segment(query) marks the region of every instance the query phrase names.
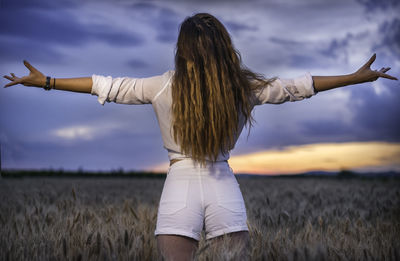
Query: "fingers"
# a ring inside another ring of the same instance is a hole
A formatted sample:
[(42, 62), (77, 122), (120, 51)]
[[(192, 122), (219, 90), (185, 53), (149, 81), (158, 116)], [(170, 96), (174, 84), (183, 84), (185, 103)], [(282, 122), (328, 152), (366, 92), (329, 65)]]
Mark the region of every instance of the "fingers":
[(24, 60), (23, 62), (26, 67), (32, 72), (37, 71), (37, 69), (32, 66), (28, 61)]
[(3, 77), (11, 81), (11, 82), (5, 85), (4, 88), (9, 87), (13, 85), (15, 85), (21, 83), (21, 79), (17, 77), (16, 76), (14, 73), (11, 73), (9, 74), (13, 76), (11, 77), (6, 75), (4, 76)]
[(5, 78), (11, 81), (15, 81), (15, 80), (19, 79), (14, 73), (10, 73), (11, 77), (7, 75), (3, 76)]
[(378, 76), (384, 78), (385, 78), (393, 80), (398, 80), (397, 78), (388, 74), (382, 72), (378, 72)]
[(18, 84), (18, 82), (11, 82), (7, 84), (3, 87), (5, 88)]
[(386, 68), (382, 67), (381, 70), (378, 71), (384, 73), (390, 70), (391, 68), (390, 67)]
[[(6, 75), (4, 76), (3, 77), (11, 81), (13, 81), (13, 79), (9, 76)], [(15, 76), (14, 75), (14, 77), (15, 77)]]
[(370, 67), (373, 62), (374, 62), (376, 58), (376, 55), (375, 52), (365, 65), (366, 67)]
[(8, 76), (4, 76), (4, 78), (6, 78), (10, 80), (11, 80), (11, 82), (5, 85), (4, 88), (10, 87), (11, 86), (21, 83), (21, 80), (20, 79), (18, 80), (13, 81), (9, 78), (12, 78)]
[[(379, 71), (377, 70), (374, 71), (376, 72), (378, 77), (386, 78), (389, 79), (394, 80), (398, 80), (397, 78), (388, 74), (385, 73), (391, 69), (390, 67), (382, 67)], [(370, 67), (375, 60), (376, 58), (376, 54), (375, 52), (364, 66), (365, 67)]]

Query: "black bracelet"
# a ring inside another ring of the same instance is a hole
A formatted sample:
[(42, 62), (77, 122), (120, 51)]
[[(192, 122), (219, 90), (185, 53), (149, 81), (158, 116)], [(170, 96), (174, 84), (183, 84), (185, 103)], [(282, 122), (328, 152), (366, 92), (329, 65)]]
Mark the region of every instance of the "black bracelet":
[(50, 84), (50, 78), (51, 80), (50, 76), (47, 76), (46, 79), (46, 83), (44, 87), (43, 86), (44, 90), (49, 91), (51, 89)]

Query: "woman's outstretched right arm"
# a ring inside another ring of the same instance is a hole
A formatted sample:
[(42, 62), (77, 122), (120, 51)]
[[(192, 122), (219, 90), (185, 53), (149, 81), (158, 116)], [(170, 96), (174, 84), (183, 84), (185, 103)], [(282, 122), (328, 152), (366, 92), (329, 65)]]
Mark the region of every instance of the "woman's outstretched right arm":
[[(91, 93), (93, 83), (92, 81), (92, 77), (83, 77), (79, 78), (50, 78), (50, 87), (59, 90), (70, 91), (74, 92), (87, 93)], [(11, 73), (10, 76), (5, 76), (3, 77), (11, 81), (3, 87), (9, 87), (14, 85), (21, 84), (25, 86), (44, 87), (46, 83), (46, 76), (34, 67), (28, 62), (24, 60), (24, 65), (28, 68), (30, 72), (28, 76), (18, 77), (13, 73)], [(53, 87), (55, 83), (55, 88)]]

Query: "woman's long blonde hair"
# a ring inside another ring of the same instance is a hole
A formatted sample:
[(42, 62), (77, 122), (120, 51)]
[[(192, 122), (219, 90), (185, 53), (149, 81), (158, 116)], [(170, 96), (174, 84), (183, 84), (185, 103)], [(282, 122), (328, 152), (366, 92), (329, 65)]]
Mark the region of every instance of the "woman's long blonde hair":
[(242, 65), (240, 53), (234, 48), (229, 34), (221, 22), (211, 15), (206, 13), (199, 13), (185, 19), (181, 25), (176, 48), (175, 61), (175, 72), (172, 82), (172, 114), (173, 120), (172, 124), (174, 140), (181, 145), (181, 153), (189, 155), (196, 161), (204, 165), (207, 160), (216, 161), (220, 153), (226, 154), (234, 147), (238, 130), (239, 116), (241, 112), (244, 116), (245, 124), (249, 124), (249, 132), (254, 120), (251, 114), (255, 88), (260, 88), (270, 83), (273, 79), (267, 80), (262, 75), (254, 73)]

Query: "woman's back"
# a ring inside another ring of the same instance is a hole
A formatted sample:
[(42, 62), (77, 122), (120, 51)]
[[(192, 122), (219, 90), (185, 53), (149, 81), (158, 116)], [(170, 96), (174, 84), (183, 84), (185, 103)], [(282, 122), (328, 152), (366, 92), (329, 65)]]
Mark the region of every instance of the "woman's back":
[[(173, 101), (172, 94), (172, 82), (175, 71), (170, 70), (161, 75), (145, 78), (139, 78), (121, 77), (115, 78), (96, 75), (92, 75), (93, 83), (91, 94), (99, 96), (98, 100), (102, 105), (106, 102), (114, 102), (124, 104), (152, 104), (154, 110), (158, 121), (163, 141), (164, 147), (168, 152), (169, 160), (181, 158), (191, 157), (191, 155), (186, 155), (181, 153), (181, 146), (174, 140), (172, 130), (172, 105)], [(292, 79), (278, 79), (263, 87), (254, 91), (254, 98), (250, 107), (267, 103), (282, 103), (286, 101), (295, 101), (310, 97), (316, 94), (313, 85), (311, 75), (308, 73), (300, 77)], [(236, 142), (245, 124), (245, 118), (243, 114), (239, 114), (238, 129), (237, 135), (234, 140)], [(229, 150), (227, 154), (220, 153), (216, 161), (229, 160)], [(211, 160), (208, 156), (206, 159)]]

